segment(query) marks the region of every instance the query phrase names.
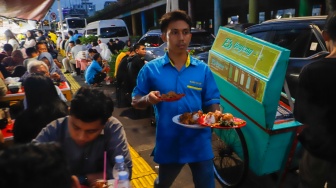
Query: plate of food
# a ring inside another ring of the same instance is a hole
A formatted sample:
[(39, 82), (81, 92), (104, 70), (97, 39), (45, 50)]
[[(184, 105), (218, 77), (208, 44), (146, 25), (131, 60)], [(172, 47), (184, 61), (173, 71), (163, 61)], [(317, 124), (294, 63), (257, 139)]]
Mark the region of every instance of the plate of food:
[(214, 112), (204, 113), (201, 111), (197, 111), (199, 112), (189, 112), (175, 116), (173, 118), (173, 122), (174, 122), (182, 126), (190, 128), (201, 128), (208, 127), (222, 129), (238, 128), (242, 127), (246, 125), (246, 121), (236, 117), (229, 113), (223, 113), (219, 111)]
[[(198, 123), (199, 113), (197, 112), (193, 113), (186, 113), (177, 115), (172, 118), (172, 121), (177, 124), (188, 128), (200, 129), (205, 128), (205, 127), (199, 124)], [(199, 112), (201, 112), (200, 110)]]
[(215, 111), (217, 112), (210, 112), (206, 114), (201, 115), (199, 119), (198, 120), (198, 124), (202, 125), (202, 126), (214, 128), (223, 129), (238, 128), (242, 127), (246, 125), (246, 121), (243, 120), (239, 118), (233, 116), (232, 114), (228, 113), (223, 113), (219, 111)]
[(186, 95), (184, 94), (178, 94), (173, 91), (171, 91), (166, 94), (162, 94), (160, 97), (160, 98), (162, 101), (171, 102), (179, 100)]

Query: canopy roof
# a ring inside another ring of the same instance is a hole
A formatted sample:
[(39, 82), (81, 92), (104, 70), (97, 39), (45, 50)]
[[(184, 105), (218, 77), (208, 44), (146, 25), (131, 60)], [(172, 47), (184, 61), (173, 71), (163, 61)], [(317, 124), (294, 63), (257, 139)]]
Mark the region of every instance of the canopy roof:
[(0, 0), (0, 16), (8, 18), (15, 18), (31, 20), (39, 20), (43, 19), (48, 10), (50, 9), (53, 4), (55, 0)]

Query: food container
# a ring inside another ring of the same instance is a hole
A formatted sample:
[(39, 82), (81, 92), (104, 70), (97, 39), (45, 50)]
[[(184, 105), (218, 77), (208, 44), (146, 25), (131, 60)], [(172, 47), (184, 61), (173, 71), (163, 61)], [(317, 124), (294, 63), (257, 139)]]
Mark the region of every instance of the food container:
[(16, 82), (12, 83), (8, 85), (8, 89), (13, 93), (15, 93), (19, 92), (19, 91), (21, 87), (21, 82)]

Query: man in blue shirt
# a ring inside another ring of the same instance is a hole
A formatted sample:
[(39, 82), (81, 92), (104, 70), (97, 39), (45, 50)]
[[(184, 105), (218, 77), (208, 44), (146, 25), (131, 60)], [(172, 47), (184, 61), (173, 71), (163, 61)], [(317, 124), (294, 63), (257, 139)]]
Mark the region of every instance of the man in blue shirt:
[(102, 59), (99, 53), (98, 53), (93, 56), (93, 60), (89, 67), (87, 68), (85, 76), (86, 82), (87, 84), (91, 84), (94, 86), (101, 86), (100, 84), (106, 77), (106, 73), (104, 72), (107, 72), (108, 68), (105, 64), (104, 68), (102, 68), (99, 64), (102, 60)]
[[(155, 183), (155, 187), (163, 188), (170, 187), (181, 170), (184, 165), (188, 164), (192, 171), (194, 183), (196, 188), (214, 188), (213, 153), (211, 145), (211, 128), (197, 129), (186, 128), (173, 122), (172, 118), (177, 115), (187, 112), (195, 112), (199, 110), (206, 112), (219, 110), (220, 94), (213, 77), (212, 73), (207, 65), (200, 61), (190, 56), (187, 52), (187, 48), (190, 42), (192, 36), (191, 31), (191, 18), (183, 11), (178, 10), (167, 13), (161, 18), (161, 28), (163, 41), (167, 42), (168, 52), (162, 57), (154, 60), (144, 65), (140, 71), (137, 80), (137, 85), (134, 89), (132, 95), (132, 105), (139, 109), (154, 105), (154, 108), (157, 122), (156, 141), (156, 145), (154, 151), (154, 161), (160, 165), (159, 170), (159, 176)], [(165, 102), (160, 99), (161, 94), (167, 93), (170, 91), (186, 94), (180, 100), (173, 102)]]

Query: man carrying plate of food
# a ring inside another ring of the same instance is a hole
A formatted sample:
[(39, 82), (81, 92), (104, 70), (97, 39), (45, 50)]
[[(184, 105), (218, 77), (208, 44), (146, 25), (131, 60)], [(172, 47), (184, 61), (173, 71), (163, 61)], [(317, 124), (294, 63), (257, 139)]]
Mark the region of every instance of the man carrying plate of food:
[(156, 132), (156, 143), (154, 151), (154, 161), (159, 164), (159, 175), (155, 182), (155, 188), (170, 187), (181, 170), (184, 165), (188, 164), (192, 172), (195, 187), (200, 187), (215, 188), (215, 181), (212, 158), (214, 157), (211, 145), (211, 128), (194, 129), (178, 125), (171, 120), (174, 116), (188, 112), (196, 112), (201, 109), (204, 113), (219, 111), (220, 94), (211, 71), (208, 65), (194, 58), (188, 54), (187, 49), (192, 36), (191, 31), (192, 23), (190, 17), (183, 11), (177, 10), (164, 14), (160, 21), (163, 41), (167, 42), (167, 53), (163, 56), (149, 62), (143, 66), (139, 73), (137, 80), (137, 84), (132, 93), (132, 106), (138, 109), (146, 109), (150, 104), (154, 106), (155, 114), (157, 123)]

